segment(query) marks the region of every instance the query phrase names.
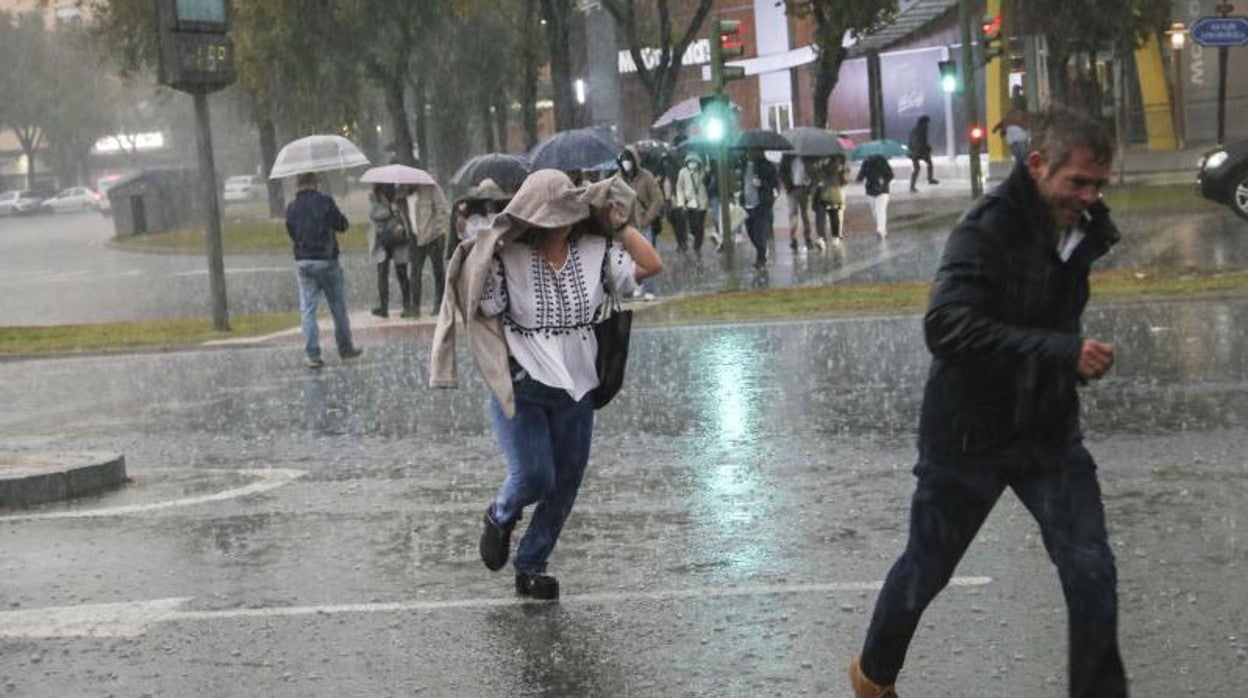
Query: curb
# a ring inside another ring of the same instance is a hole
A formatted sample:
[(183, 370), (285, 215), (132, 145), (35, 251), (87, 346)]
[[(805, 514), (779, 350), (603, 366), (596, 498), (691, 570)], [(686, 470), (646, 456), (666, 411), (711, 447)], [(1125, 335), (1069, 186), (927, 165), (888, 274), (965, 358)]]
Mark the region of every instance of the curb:
[(124, 455), (94, 452), (76, 453), (0, 452), (0, 511), (22, 508), (94, 494), (119, 488), (127, 481)]

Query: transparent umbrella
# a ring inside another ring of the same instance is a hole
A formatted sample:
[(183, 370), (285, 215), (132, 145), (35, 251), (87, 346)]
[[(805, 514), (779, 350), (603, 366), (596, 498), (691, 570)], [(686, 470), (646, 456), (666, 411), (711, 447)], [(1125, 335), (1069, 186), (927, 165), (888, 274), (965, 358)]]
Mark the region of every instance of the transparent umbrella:
[(275, 179), (305, 172), (319, 172), (341, 170), (370, 164), (368, 159), (353, 142), (341, 136), (333, 135), (312, 135), (292, 141), (282, 148), (275, 159), (269, 178)]
[(431, 185), (436, 183), (433, 177), (425, 170), (400, 164), (393, 164), (384, 166), (370, 168), (364, 172), (359, 181), (365, 183), (386, 183), (400, 185), (404, 184), (419, 185)]

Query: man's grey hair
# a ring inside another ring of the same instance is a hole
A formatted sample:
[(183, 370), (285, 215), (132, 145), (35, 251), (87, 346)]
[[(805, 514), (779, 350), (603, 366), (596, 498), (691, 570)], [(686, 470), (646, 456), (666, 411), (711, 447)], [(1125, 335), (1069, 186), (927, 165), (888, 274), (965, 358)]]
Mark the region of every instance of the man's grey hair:
[(1033, 120), (1033, 128), (1030, 138), (1030, 150), (1040, 152), (1047, 157), (1049, 173), (1067, 163), (1076, 148), (1085, 147), (1091, 151), (1094, 161), (1098, 163), (1110, 163), (1114, 154), (1114, 143), (1108, 128), (1103, 121), (1085, 113), (1061, 106), (1053, 106), (1039, 113)]
[(318, 186), (319, 179), (317, 174), (313, 172), (305, 172), (297, 175), (296, 180), (296, 186), (301, 189), (314, 188)]

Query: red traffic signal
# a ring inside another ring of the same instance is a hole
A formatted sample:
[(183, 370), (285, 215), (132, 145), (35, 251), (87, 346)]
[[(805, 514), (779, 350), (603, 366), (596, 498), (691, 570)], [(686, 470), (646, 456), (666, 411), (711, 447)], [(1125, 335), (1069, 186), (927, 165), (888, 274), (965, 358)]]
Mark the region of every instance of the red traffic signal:
[(725, 58), (731, 58), (741, 56), (744, 52), (744, 30), (740, 21), (732, 20), (717, 20), (716, 25), (716, 33), (721, 54)]
[(985, 134), (984, 128), (979, 125), (972, 125), (968, 132), (969, 141), (972, 146), (979, 146), (983, 141)]
[(985, 16), (981, 28), (982, 36), (989, 39), (994, 39), (999, 35), (1001, 26), (1001, 20), (1000, 15), (994, 15), (990, 16)]

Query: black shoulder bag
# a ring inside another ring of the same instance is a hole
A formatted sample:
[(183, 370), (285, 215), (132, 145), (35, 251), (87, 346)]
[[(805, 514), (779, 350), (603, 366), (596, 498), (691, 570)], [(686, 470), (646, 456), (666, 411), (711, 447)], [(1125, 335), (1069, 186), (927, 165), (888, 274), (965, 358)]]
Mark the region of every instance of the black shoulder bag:
[(598, 345), (595, 363), (599, 384), (590, 394), (593, 409), (600, 409), (609, 403), (622, 387), (628, 355), (633, 311), (622, 309), (618, 291), (611, 282), (609, 259), (612, 241), (608, 238), (603, 258), (601, 282), (608, 294), (608, 299), (604, 304), (603, 316), (593, 326)]

